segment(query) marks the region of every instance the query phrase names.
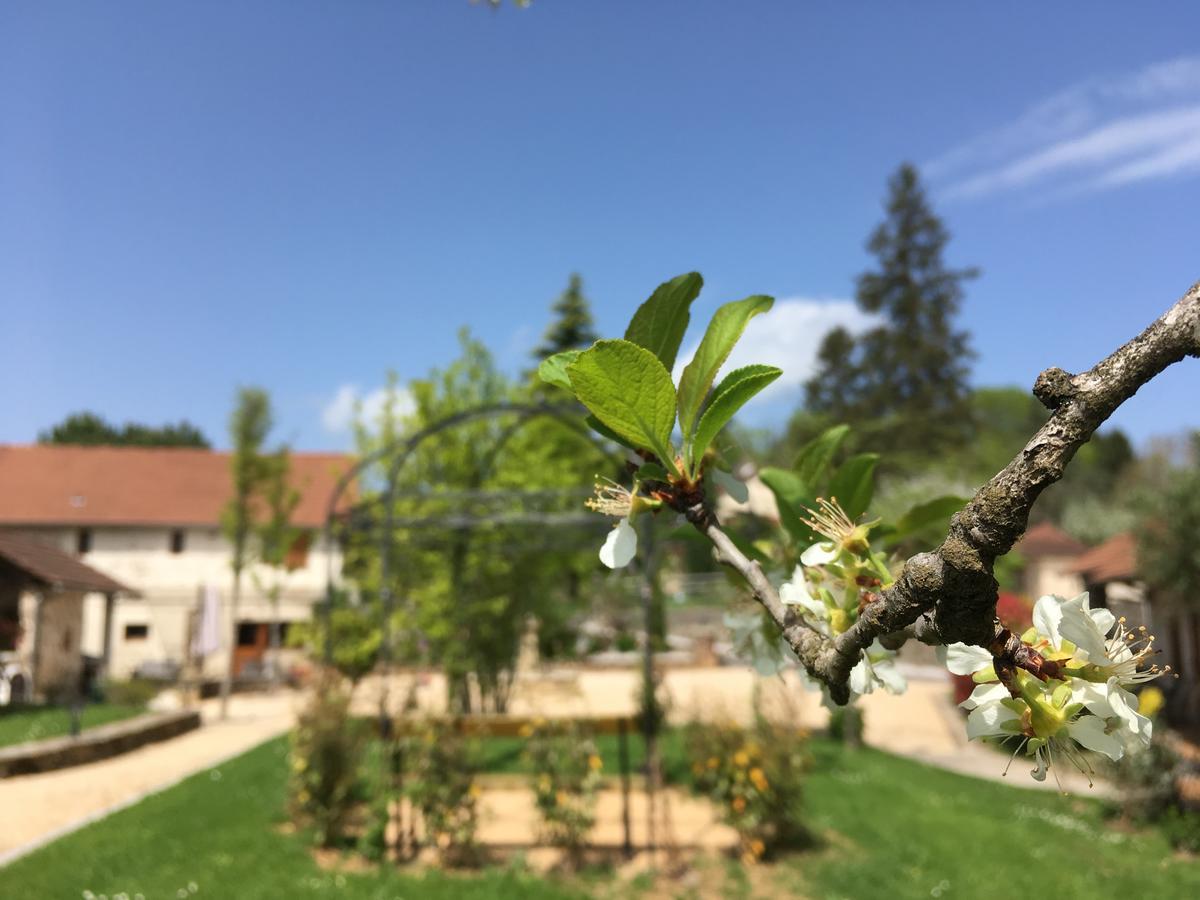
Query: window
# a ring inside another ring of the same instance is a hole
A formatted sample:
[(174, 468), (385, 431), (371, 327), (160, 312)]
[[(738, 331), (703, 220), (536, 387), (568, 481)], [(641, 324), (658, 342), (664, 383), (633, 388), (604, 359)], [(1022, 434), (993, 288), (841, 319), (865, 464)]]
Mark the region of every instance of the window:
[(237, 645), (241, 647), (252, 647), (259, 646), (259, 623), (247, 622), (238, 623), (237, 634)]
[(311, 533), (306, 531), (297, 535), (289, 548), (285, 558), (285, 568), (290, 571), (304, 568), (307, 564), (308, 554), (311, 543)]
[(88, 528), (80, 528), (77, 533), (76, 540), (76, 550), (77, 554), (82, 555), (89, 553), (92, 548), (92, 531)]
[(124, 639), (127, 641), (133, 641), (144, 640), (148, 638), (149, 628), (149, 624), (128, 624), (124, 626)]
[(170, 552), (173, 554), (179, 554), (183, 552), (185, 547), (185, 531), (182, 529), (173, 529), (170, 534)]

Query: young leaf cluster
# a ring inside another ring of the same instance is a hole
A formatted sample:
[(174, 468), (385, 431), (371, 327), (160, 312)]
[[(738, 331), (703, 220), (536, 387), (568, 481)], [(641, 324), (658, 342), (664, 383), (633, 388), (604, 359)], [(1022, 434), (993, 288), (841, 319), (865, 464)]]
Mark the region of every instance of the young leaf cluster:
[(683, 274), (660, 285), (635, 313), (622, 340), (600, 340), (587, 350), (568, 350), (550, 357), (538, 367), (541, 379), (569, 390), (590, 411), (589, 424), (598, 432), (634, 450), (655, 458), (672, 481), (694, 485), (703, 475), (705, 456), (722, 430), (750, 399), (781, 375), (781, 369), (765, 365), (748, 365), (728, 373), (714, 388), (715, 379), (753, 316), (770, 310), (774, 298), (757, 295), (723, 305), (716, 311), (692, 359), (684, 367), (677, 386), (670, 375), (690, 320), (690, 306), (702, 290), (703, 278), (695, 272)]

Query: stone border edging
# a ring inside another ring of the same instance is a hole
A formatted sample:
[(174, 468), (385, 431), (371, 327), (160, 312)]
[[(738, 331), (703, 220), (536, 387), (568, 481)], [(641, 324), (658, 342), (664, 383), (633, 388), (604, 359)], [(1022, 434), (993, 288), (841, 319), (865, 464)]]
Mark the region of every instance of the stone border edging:
[(44, 772), (93, 762), (128, 752), (150, 743), (168, 739), (201, 727), (201, 718), (198, 710), (182, 710), (170, 712), (150, 713), (89, 729), (74, 737), (57, 737), (0, 748), (0, 778)]

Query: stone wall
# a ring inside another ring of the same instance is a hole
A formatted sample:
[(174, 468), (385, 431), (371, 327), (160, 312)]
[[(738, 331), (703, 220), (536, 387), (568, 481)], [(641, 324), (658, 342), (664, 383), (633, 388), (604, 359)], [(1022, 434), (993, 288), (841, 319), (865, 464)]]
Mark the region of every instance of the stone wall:
[(52, 699), (72, 696), (79, 688), (82, 666), (83, 594), (79, 592), (58, 592), (46, 591), (42, 596), (39, 612), (35, 594), (33, 603), (24, 606), (32, 612), (34, 622), (29, 643), (29, 665), (33, 674), (35, 696)]

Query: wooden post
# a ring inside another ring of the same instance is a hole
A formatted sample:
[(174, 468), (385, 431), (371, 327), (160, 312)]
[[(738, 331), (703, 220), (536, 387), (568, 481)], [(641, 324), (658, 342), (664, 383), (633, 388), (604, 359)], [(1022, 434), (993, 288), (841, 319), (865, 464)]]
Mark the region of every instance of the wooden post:
[(621, 717), (618, 721), (618, 753), (622, 795), (622, 818), (624, 838), (623, 849), (626, 858), (633, 858), (633, 847), (631, 829), (630, 798), (630, 766), (628, 740), (628, 720)]
[(655, 588), (653, 522), (647, 521), (644, 529), (641, 595), (643, 610), (644, 643), (643, 648), (643, 696), (642, 709), (646, 772), (645, 785), (647, 800), (647, 848), (653, 866), (656, 846), (656, 799), (659, 787), (658, 720), (657, 686), (654, 669), (654, 650), (653, 639)]
[(102, 644), (102, 666), (105, 677), (111, 677), (111, 669), (113, 616), (115, 604), (115, 594), (110, 592), (104, 595), (103, 637)]

